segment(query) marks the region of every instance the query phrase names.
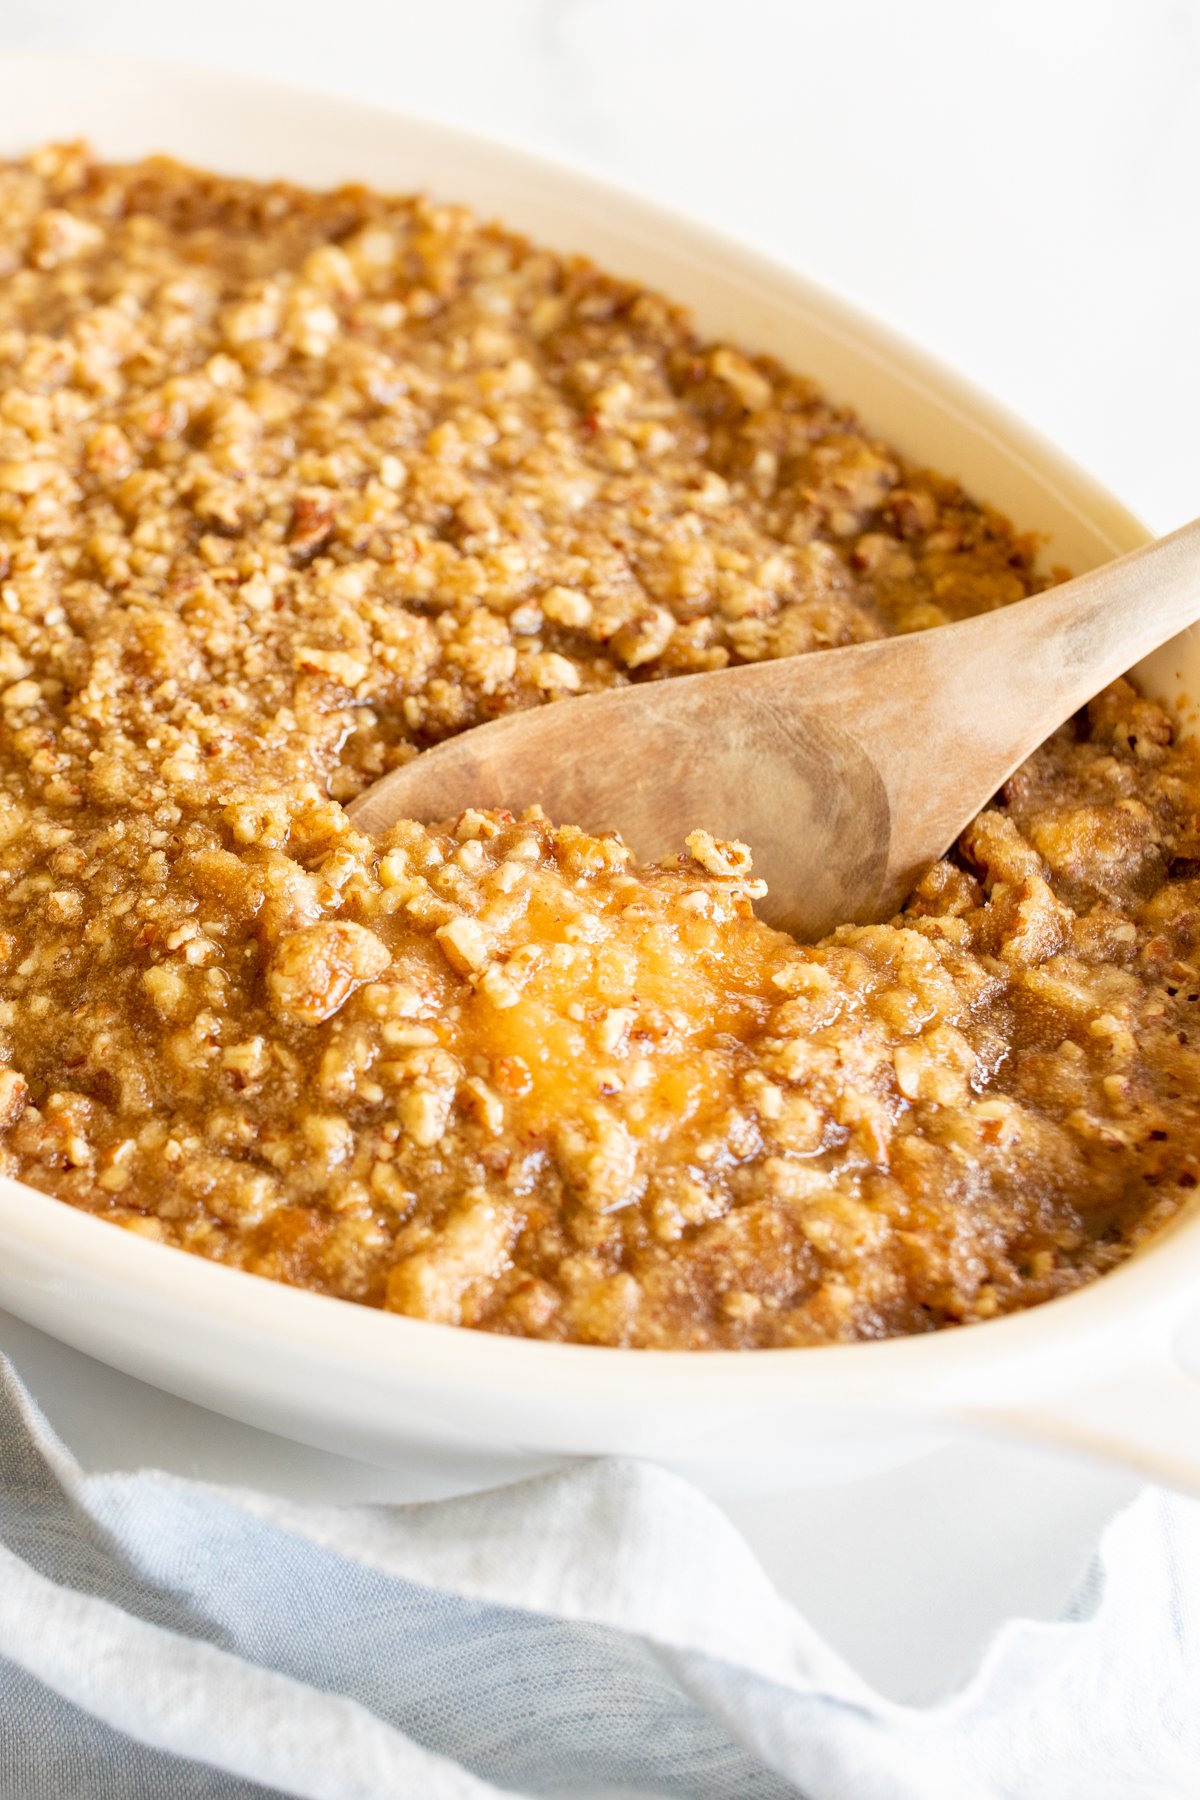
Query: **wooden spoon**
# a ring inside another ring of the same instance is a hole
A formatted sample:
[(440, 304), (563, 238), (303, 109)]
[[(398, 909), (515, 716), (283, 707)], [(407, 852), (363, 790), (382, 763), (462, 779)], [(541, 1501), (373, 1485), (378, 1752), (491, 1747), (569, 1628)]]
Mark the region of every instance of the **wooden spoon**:
[(509, 715), (433, 747), (373, 785), (349, 809), (359, 829), (379, 834), (399, 819), (445, 820), (470, 807), (521, 809), (538, 802), (553, 820), (619, 832), (643, 862), (677, 849), (696, 826), (752, 845), (755, 871), (769, 883), (762, 916), (804, 938), (815, 938), (839, 922), (890, 918), (920, 877), (1036, 747), (1081, 705), (1146, 654), (1200, 618), (1200, 520), (1121, 559), (1025, 601), (927, 632), (680, 678), (645, 682)]

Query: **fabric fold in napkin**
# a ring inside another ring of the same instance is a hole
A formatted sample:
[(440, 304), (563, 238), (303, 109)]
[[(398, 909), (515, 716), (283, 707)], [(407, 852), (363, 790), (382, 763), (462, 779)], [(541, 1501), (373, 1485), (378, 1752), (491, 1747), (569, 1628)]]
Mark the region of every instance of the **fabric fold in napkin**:
[(263, 1795), (332, 1800), (474, 1800), (503, 1795), (603, 1800), (1135, 1800), (1188, 1800), (1200, 1791), (1200, 1505), (1150, 1490), (1110, 1525), (1067, 1614), (1059, 1623), (1009, 1622), (962, 1690), (933, 1707), (902, 1707), (879, 1696), (781, 1599), (726, 1516), (683, 1480), (647, 1464), (599, 1460), (474, 1497), (405, 1506), (321, 1508), (155, 1473), (85, 1475), (55, 1437), (9, 1365), (0, 1358), (0, 1800), (246, 1800)]

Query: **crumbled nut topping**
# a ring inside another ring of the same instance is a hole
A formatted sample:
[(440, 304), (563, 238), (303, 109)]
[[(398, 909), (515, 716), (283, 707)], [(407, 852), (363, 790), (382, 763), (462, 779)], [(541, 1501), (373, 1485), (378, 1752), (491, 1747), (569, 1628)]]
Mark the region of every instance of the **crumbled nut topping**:
[(925, 628), (1019, 599), (1037, 587), (1030, 543), (942, 477), (911, 467), (798, 375), (697, 336), (669, 302), (444, 206), (347, 189), (326, 196), (202, 175), (162, 162), (108, 169), (72, 145), (0, 170), (0, 1166), (130, 1230), (256, 1273), (423, 1318), (539, 1337), (663, 1347), (788, 1345), (921, 1331), (1026, 1306), (1099, 1274), (1172, 1213), (1199, 1181), (1200, 764), (1164, 715), (1120, 682), (1032, 759), (893, 920), (800, 947), (757, 920), (750, 850), (697, 828), (659, 868), (636, 868), (622, 843), (543, 818), (471, 811), (436, 828), (403, 823), (378, 843), (354, 830), (341, 803), (429, 744), (499, 714), (593, 690)]

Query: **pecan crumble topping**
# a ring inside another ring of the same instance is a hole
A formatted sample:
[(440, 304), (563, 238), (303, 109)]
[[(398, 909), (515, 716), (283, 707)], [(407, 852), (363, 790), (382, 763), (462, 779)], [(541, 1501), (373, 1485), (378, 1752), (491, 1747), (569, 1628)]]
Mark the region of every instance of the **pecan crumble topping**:
[(750, 853), (697, 829), (661, 867), (636, 868), (621, 843), (536, 816), (478, 813), (365, 839), (341, 804), (428, 744), (504, 712), (583, 692), (930, 627), (1019, 599), (1040, 586), (1030, 542), (944, 477), (913, 467), (800, 376), (697, 335), (671, 303), (446, 206), (347, 189), (327, 195), (200, 174), (160, 160), (118, 169), (59, 145), (0, 172), (0, 1168), (124, 1228), (259, 1274), (423, 1318), (545, 1338), (658, 1347), (797, 1345), (927, 1330), (1031, 1305), (1102, 1273), (1174, 1212), (1200, 1177), (1200, 762), (1163, 713), (1120, 682), (1022, 768), (894, 920), (801, 947), (756, 919)]

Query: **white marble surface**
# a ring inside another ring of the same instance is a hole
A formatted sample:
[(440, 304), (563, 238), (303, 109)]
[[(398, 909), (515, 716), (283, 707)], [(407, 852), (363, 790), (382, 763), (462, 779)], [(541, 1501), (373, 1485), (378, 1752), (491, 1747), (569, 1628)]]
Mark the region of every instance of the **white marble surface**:
[[(588, 165), (783, 255), (938, 351), (1057, 440), (1157, 529), (1183, 522), (1200, 503), (1200, 246), (1193, 189), (1200, 170), (1200, 8), (1185, 0), (910, 1), (692, 0), (338, 0), (210, 1), (188, 8), (146, 0), (0, 0), (0, 49), (102, 50), (226, 66), (327, 87), (447, 119)], [(770, 1569), (821, 1630), (892, 1694), (921, 1694), (952, 1678), (1000, 1619), (1018, 1610), (1049, 1616), (1060, 1606), (1098, 1524), (1135, 1488), (1131, 1477), (1031, 1452), (968, 1444), (852, 1485), (730, 1506)], [(97, 1468), (141, 1463), (327, 1497), (403, 1497), (404, 1481), (290, 1445), (162, 1396), (0, 1316), (0, 1338), (78, 1455)]]

